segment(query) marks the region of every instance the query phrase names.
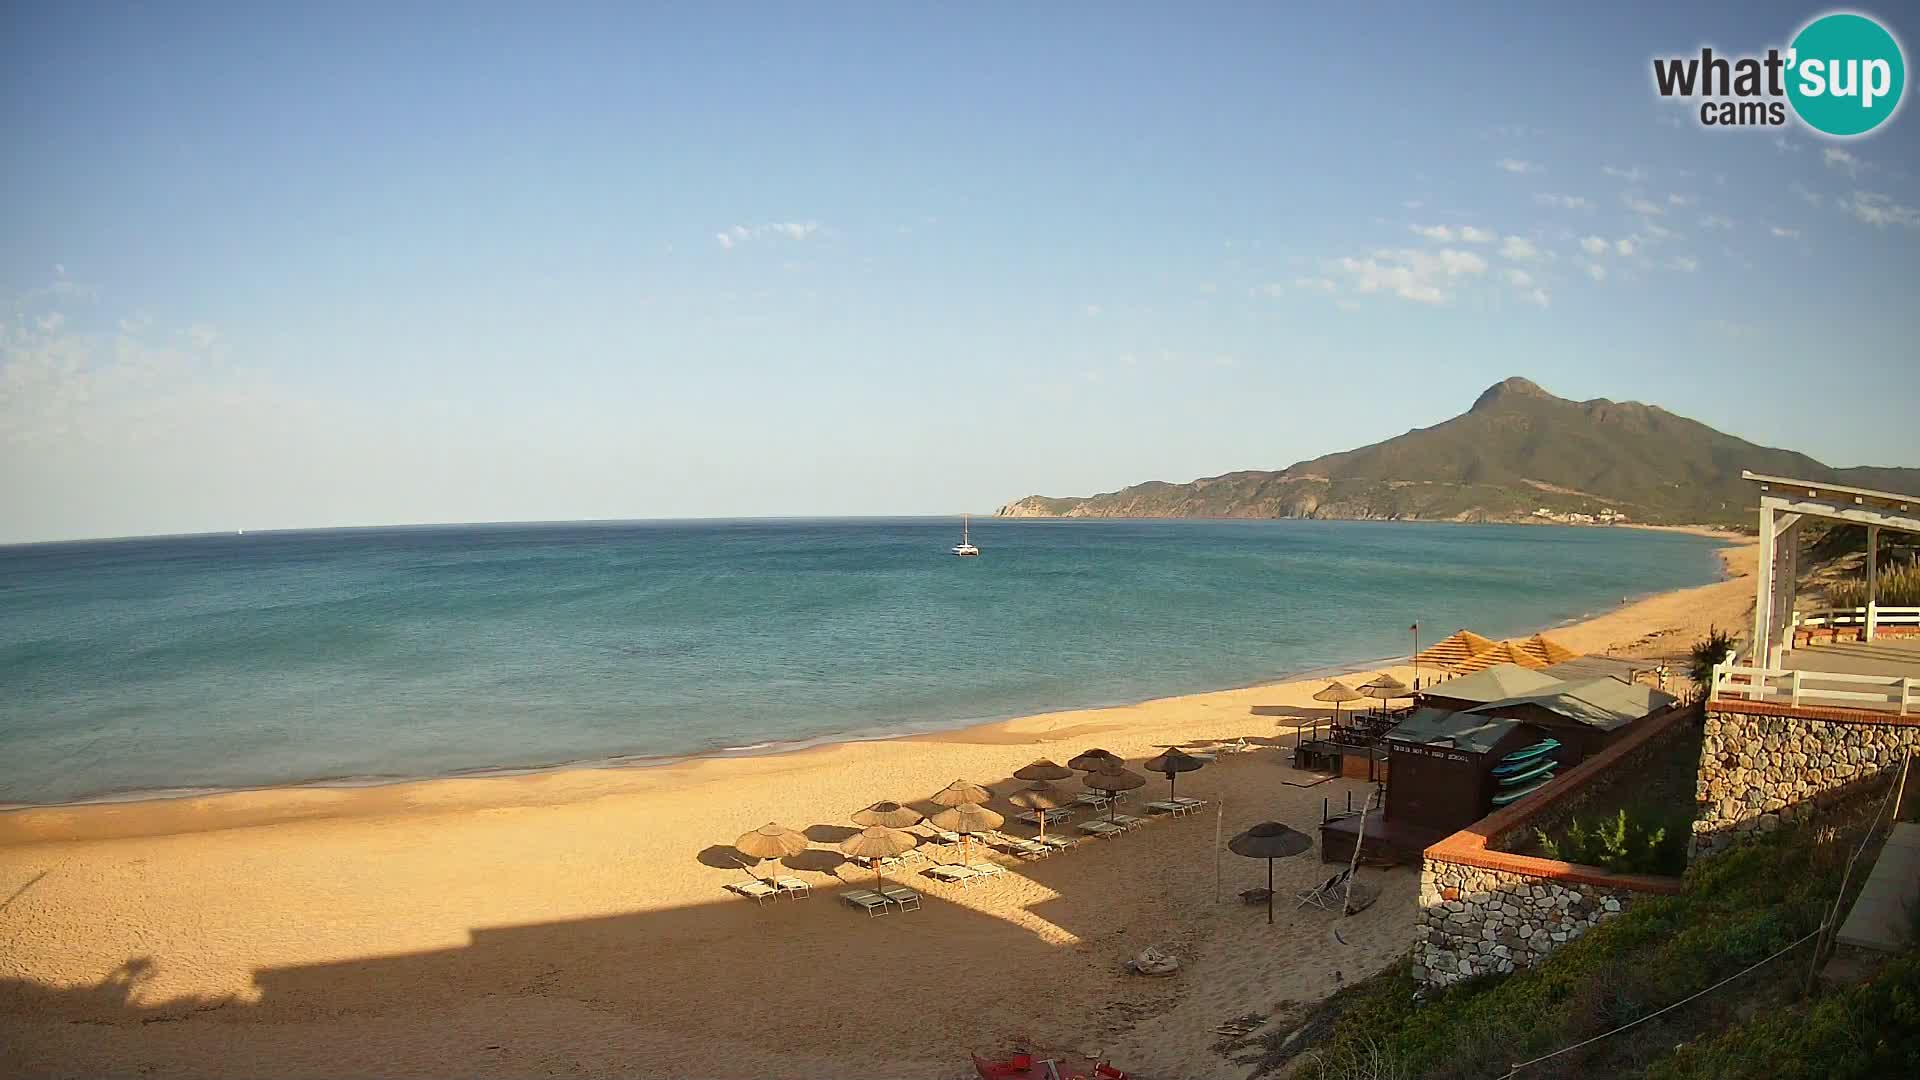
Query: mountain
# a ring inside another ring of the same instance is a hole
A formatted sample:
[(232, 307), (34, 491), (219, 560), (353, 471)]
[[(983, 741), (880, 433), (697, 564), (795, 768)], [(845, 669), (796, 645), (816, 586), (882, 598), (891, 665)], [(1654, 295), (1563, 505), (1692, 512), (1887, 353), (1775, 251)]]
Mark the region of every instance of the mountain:
[(1302, 462), (1282, 470), (1236, 472), (1179, 484), (1155, 481), (1085, 498), (1025, 497), (998, 510), (1004, 517), (1141, 517), (1397, 519), (1511, 521), (1537, 517), (1536, 511), (1595, 514), (1607, 508), (1643, 523), (1747, 523), (1755, 497), (1741, 470), (1920, 494), (1920, 468), (1873, 467), (1833, 468), (1797, 452), (1759, 446), (1657, 407), (1602, 399), (1576, 402), (1554, 396), (1529, 380), (1515, 377), (1489, 387), (1463, 415), (1371, 445)]

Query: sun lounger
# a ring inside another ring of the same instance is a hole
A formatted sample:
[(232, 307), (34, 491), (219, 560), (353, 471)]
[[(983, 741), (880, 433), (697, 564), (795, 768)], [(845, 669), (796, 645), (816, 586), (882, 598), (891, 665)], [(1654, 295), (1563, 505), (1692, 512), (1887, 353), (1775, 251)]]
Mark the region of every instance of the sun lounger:
[(1001, 834), (997, 834), (993, 840), (994, 845), (1018, 856), (1029, 858), (1041, 858), (1052, 853), (1054, 849), (1050, 846), (1032, 840)]
[(963, 838), (961, 834), (945, 830), (930, 824), (927, 827), (934, 837), (947, 844), (958, 844), (962, 842)]
[(1342, 899), (1336, 895), (1343, 888), (1351, 874), (1351, 867), (1334, 875), (1317, 887), (1299, 892), (1296, 909), (1310, 906), (1330, 911)]
[(927, 868), (924, 872), (926, 875), (947, 883), (965, 886), (981, 875), (967, 866), (954, 864), (937, 864)]
[(1170, 801), (1186, 808), (1189, 813), (1207, 805), (1209, 800), (1189, 797), (1174, 797)]
[(1005, 867), (990, 861), (977, 861), (965, 864), (966, 868), (971, 870), (980, 878), (986, 878), (998, 876), (1006, 872)]
[(1072, 837), (1055, 834), (1042, 838), (1036, 838), (1035, 843), (1051, 848), (1056, 851), (1066, 851), (1078, 845), (1080, 841)]
[(1244, 736), (1232, 743), (1222, 744), (1215, 748), (1216, 752), (1222, 754), (1238, 754), (1248, 752), (1254, 748)]
[(758, 905), (779, 896), (779, 890), (773, 885), (757, 879), (749, 882), (730, 882), (725, 887), (736, 894), (754, 900)]
[(1077, 827), (1080, 831), (1088, 835), (1106, 838), (1110, 838), (1121, 835), (1126, 831), (1118, 826), (1110, 824), (1101, 818), (1081, 823)]
[(1112, 797), (1091, 792), (1087, 792), (1076, 795), (1075, 802), (1082, 805), (1102, 810), (1116, 800)]
[(811, 888), (809, 883), (802, 879), (791, 876), (782, 876), (774, 879), (773, 884), (779, 894), (792, 896), (796, 898), (806, 898), (811, 896)]
[(1255, 904), (1266, 903), (1273, 895), (1273, 891), (1264, 887), (1258, 887), (1241, 891), (1239, 895), (1243, 902), (1249, 904)]
[(1133, 815), (1121, 814), (1110, 814), (1105, 820), (1110, 824), (1129, 830), (1137, 828), (1147, 823), (1147, 819)]
[(884, 898), (897, 906), (903, 911), (909, 911), (918, 910), (922, 904), (920, 894), (903, 886), (894, 886), (890, 885), (882, 887), (880, 891)]
[[(1047, 824), (1051, 824), (1070, 819), (1072, 814), (1071, 810), (1063, 807), (1046, 811), (1045, 820)], [(1017, 819), (1030, 825), (1039, 826), (1042, 820), (1041, 812), (1030, 810), (1017, 815)]]
[(1178, 815), (1188, 812), (1186, 807), (1181, 804), (1164, 800), (1145, 803), (1145, 809), (1152, 813)]
[(851, 905), (862, 908), (871, 918), (886, 914), (888, 906), (892, 901), (887, 897), (875, 891), (862, 889), (839, 892), (840, 898)]

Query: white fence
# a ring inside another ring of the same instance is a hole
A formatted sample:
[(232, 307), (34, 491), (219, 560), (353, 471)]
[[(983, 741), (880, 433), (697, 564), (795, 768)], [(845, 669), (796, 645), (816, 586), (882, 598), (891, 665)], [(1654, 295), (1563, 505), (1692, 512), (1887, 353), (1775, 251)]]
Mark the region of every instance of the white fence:
[(1795, 614), (1792, 621), (1792, 629), (1859, 627), (1865, 630), (1865, 637), (1871, 640), (1878, 628), (1892, 626), (1920, 626), (1920, 607), (1893, 607), (1871, 604), (1864, 607), (1824, 610)]
[(1906, 676), (1880, 676), (1780, 669), (1722, 663), (1714, 667), (1709, 701), (1738, 700), (1892, 711), (1904, 716), (1920, 712), (1920, 679)]

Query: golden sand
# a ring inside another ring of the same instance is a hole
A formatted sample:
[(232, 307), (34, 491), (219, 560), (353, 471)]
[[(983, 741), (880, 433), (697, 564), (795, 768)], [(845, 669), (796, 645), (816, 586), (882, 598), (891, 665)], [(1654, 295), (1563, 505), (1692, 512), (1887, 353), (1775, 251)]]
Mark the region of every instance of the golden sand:
[[(964, 890), (901, 874), (926, 897), (924, 910), (871, 920), (833, 898), (842, 881), (871, 880), (825, 850), (849, 832), (847, 814), (877, 799), (921, 800), (959, 776), (1010, 793), (1009, 773), (1038, 756), (1063, 760), (1095, 744), (1139, 762), (1159, 745), (1249, 738), (1291, 746), (1293, 724), (1326, 715), (1311, 680), (1040, 716), (936, 735), (646, 769), (583, 770), (346, 790), (286, 789), (147, 803), (26, 811), (0, 815), (0, 1069), (18, 1075), (259, 1076), (616, 1074), (649, 1077), (965, 1077), (969, 1049), (995, 1054), (1016, 1046), (1100, 1053), (1147, 1077), (1241, 1077), (1212, 1028), (1243, 1013), (1287, 1014), (1390, 962), (1411, 946), (1418, 870), (1362, 871), (1381, 899), (1353, 918), (1295, 908), (1291, 895), (1331, 872), (1312, 854), (1278, 864), (1279, 918), (1273, 926), (1234, 893), (1265, 882), (1266, 865), (1227, 854), (1220, 842), (1257, 820), (1277, 819), (1313, 834), (1324, 799), (1364, 798), (1370, 784), (1342, 780), (1302, 789), (1282, 750), (1257, 748), (1181, 777), (1180, 792), (1216, 801), (1207, 811), (1080, 847)], [(1738, 625), (1751, 607), (1751, 580), (1736, 579), (1651, 598), (1549, 636), (1577, 650), (1677, 656), (1711, 624)], [(814, 897), (756, 906), (723, 890), (743, 872), (712, 863), (737, 834), (771, 819), (807, 831), (818, 843), (781, 870), (812, 882)], [(1164, 980), (1125, 974), (1121, 962), (1148, 945), (1179, 955), (1183, 971)], [(1727, 550), (1732, 573), (1751, 573), (1752, 547)]]

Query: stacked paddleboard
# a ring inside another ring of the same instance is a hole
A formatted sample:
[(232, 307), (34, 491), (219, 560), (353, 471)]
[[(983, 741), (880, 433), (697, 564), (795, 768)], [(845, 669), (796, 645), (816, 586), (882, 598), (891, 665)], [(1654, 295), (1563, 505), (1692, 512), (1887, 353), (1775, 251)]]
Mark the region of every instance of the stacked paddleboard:
[(1491, 771), (1499, 786), (1491, 802), (1497, 806), (1507, 805), (1539, 789), (1554, 778), (1557, 763), (1551, 754), (1562, 745), (1555, 739), (1548, 738), (1504, 757)]

